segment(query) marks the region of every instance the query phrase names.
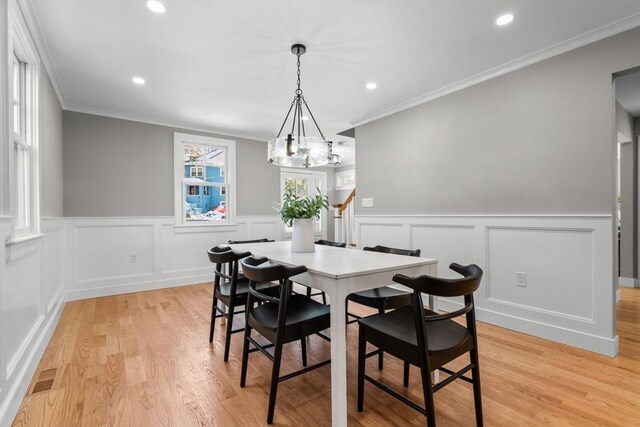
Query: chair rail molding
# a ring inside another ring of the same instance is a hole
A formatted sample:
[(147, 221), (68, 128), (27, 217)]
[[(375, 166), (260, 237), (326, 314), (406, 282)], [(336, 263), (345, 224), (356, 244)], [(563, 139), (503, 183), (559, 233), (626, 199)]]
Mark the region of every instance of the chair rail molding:
[[(444, 277), (459, 277), (447, 267), (452, 262), (463, 264), (476, 263), (486, 272), (476, 296), (477, 318), (482, 321), (614, 357), (618, 349), (618, 338), (615, 332), (615, 317), (616, 285), (613, 275), (613, 252), (612, 215), (356, 215), (356, 231), (358, 248), (377, 244), (421, 250), (424, 257), (439, 259), (438, 273)], [(461, 300), (440, 298), (438, 307), (448, 311), (460, 308)], [(524, 284), (516, 279), (524, 274)]]

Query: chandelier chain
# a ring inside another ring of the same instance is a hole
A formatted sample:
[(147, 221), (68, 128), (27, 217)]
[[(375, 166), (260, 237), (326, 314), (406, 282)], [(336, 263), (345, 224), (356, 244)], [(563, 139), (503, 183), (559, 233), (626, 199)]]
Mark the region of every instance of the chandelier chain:
[(301, 79), (300, 62), (300, 58), (301, 54), (298, 50), (297, 57), (297, 89), (295, 93), (299, 96), (301, 96), (302, 92), (301, 87)]

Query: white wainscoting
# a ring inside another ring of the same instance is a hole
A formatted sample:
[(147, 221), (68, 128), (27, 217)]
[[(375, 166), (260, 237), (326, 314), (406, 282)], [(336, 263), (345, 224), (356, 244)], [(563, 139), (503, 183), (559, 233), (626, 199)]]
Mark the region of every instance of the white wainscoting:
[(266, 237), (277, 240), (281, 240), (283, 230), (279, 217), (275, 216), (238, 216), (236, 226), (215, 229), (211, 227), (175, 228), (175, 217), (88, 218), (66, 218), (66, 286), (67, 300), (73, 300), (205, 282), (212, 279), (212, 268), (205, 251), (217, 244), (226, 244), (229, 239), (242, 240)]
[[(448, 267), (451, 262), (478, 264), (485, 272), (481, 287), (475, 296), (478, 320), (483, 321), (611, 356), (617, 354), (618, 338), (615, 332), (615, 286), (612, 261), (613, 239), (611, 216), (370, 216), (360, 215), (355, 217), (358, 247), (378, 245), (422, 249), (422, 256), (439, 259), (438, 273), (444, 277), (457, 277)], [(453, 299), (440, 299), (439, 307), (445, 310), (452, 310), (459, 307), (460, 302)], [(516, 286), (516, 272), (526, 272), (527, 287)]]
[[(2, 245), (0, 299), (0, 324), (2, 340), (0, 353), (0, 425), (10, 425), (26, 391), (40, 359), (57, 323), (63, 304), (63, 294), (64, 220), (60, 218), (43, 218), (42, 225), (43, 237), (8, 246)], [(14, 220), (10, 217), (4, 217), (0, 219), (3, 242), (11, 233)]]

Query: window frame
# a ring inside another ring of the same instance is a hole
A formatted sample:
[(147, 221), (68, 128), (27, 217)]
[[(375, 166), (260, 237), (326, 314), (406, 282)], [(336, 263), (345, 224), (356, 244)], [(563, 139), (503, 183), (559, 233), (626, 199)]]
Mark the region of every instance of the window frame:
[[(326, 195), (328, 191), (327, 172), (322, 170), (312, 169), (286, 168), (280, 168), (280, 204), (284, 196), (286, 180), (287, 178), (292, 176), (297, 178), (312, 179), (320, 179), (321, 183), (321, 192)], [(320, 231), (314, 231), (314, 235), (316, 239), (318, 238), (327, 239), (327, 233), (329, 210), (322, 210), (321, 212), (319, 226), (320, 224)], [(282, 223), (282, 232), (285, 239), (290, 239), (292, 235), (292, 231), (288, 230), (286, 225)]]
[[(339, 191), (344, 190), (349, 190), (354, 189), (356, 185), (355, 172), (355, 168), (352, 168), (335, 173), (335, 183), (336, 181), (335, 190)], [(344, 184), (344, 177), (354, 176), (353, 184)]]
[[(9, 140), (8, 150), (9, 188), (9, 202), (13, 223), (11, 240), (18, 241), (41, 235), (40, 208), (40, 195), (39, 128), (40, 124), (39, 109), (39, 93), (40, 59), (36, 48), (21, 11), (16, 1), (9, 1), (9, 36), (8, 51), (10, 59), (8, 63), (8, 80), (11, 84), (11, 94), (7, 97)], [(15, 132), (14, 94), (14, 89), (15, 59), (19, 63), (18, 71), (21, 75), (20, 96), (20, 132)], [(24, 154), (24, 161), (18, 160)], [(20, 176), (21, 168), (25, 169)]]
[[(192, 134), (179, 132), (174, 132), (174, 204), (175, 228), (209, 227), (218, 228), (237, 228), (236, 211), (237, 200), (236, 195), (236, 141), (232, 140)], [(225, 149), (226, 155), (224, 181), (212, 183), (211, 187), (226, 187), (226, 196), (225, 200), (226, 212), (224, 221), (186, 221), (185, 197), (184, 168), (186, 164), (184, 160), (183, 148), (185, 144), (205, 145)]]

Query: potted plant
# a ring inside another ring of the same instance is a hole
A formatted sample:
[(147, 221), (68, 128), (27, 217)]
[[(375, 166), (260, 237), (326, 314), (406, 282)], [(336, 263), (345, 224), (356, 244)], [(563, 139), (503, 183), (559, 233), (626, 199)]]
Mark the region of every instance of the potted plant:
[(304, 197), (296, 195), (294, 189), (286, 188), (282, 204), (279, 210), (282, 219), (285, 224), (293, 228), (292, 239), (292, 252), (315, 252), (314, 238), (315, 230), (315, 220), (320, 218), (321, 209), (328, 209), (328, 199), (326, 195), (322, 195), (318, 188), (315, 196), (308, 196)]

